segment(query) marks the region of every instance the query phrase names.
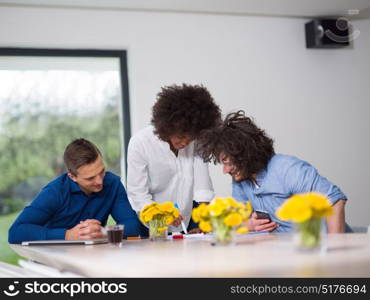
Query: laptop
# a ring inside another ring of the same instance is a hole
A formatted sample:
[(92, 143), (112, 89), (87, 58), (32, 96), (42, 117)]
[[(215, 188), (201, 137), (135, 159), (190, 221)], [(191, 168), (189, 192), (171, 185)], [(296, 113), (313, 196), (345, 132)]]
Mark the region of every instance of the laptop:
[(30, 241), (26, 241), (22, 242), (21, 246), (29, 246), (38, 245), (36, 246), (43, 245), (91, 245), (108, 243), (108, 241), (105, 237), (101, 239), (79, 240), (44, 240)]

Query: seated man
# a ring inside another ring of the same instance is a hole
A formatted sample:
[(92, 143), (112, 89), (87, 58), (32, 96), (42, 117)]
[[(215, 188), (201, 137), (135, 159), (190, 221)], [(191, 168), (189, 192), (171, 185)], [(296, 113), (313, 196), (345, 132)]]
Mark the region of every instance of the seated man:
[(118, 176), (110, 172), (106, 172), (101, 153), (95, 145), (84, 139), (76, 139), (66, 147), (64, 154), (64, 161), (69, 173), (62, 174), (45, 186), (31, 204), (22, 211), (9, 230), (8, 243), (19, 243), (23, 241), (64, 239), (68, 240), (91, 239), (104, 237), (101, 230), (106, 223), (110, 214), (117, 223), (125, 225), (124, 236), (139, 236), (142, 225), (129, 204), (125, 190)]
[(237, 200), (243, 202), (250, 200), (254, 210), (261, 210), (267, 212), (272, 219), (258, 219), (255, 211), (249, 220), (247, 225), (250, 231), (269, 231), (284, 232), (293, 230), (293, 223), (279, 220), (275, 214), (276, 209), (288, 198), (294, 194), (304, 193), (313, 191), (327, 195), (333, 206), (334, 214), (327, 218), (327, 228), (329, 233), (345, 232), (345, 225), (344, 208), (347, 198), (339, 188), (320, 175), (315, 168), (306, 162), (292, 156), (275, 154), (273, 146), (273, 141), (246, 116), (242, 110), (228, 115), (222, 124), (217, 128), (203, 135), (198, 142), (198, 153), (205, 161), (222, 162), (224, 173), (231, 174), (233, 181), (233, 197)]

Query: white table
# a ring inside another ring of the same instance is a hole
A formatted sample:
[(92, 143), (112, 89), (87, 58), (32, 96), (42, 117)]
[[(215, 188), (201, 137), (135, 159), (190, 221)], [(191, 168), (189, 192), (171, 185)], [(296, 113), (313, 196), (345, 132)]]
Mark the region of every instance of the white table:
[(310, 253), (300, 252), (293, 246), (293, 234), (266, 234), (246, 236), (238, 240), (236, 244), (231, 246), (211, 246), (209, 240), (190, 239), (156, 242), (145, 240), (124, 241), (121, 248), (107, 244), (88, 246), (30, 246), (12, 245), (13, 250), (22, 256), (55, 268), (89, 277), (370, 277), (370, 234), (330, 234), (326, 240), (327, 250)]

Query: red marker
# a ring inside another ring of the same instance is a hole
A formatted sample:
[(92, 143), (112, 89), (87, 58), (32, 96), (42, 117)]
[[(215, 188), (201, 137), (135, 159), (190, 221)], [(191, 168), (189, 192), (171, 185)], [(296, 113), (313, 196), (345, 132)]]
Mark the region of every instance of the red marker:
[(172, 235), (172, 238), (175, 239), (183, 239), (184, 238), (182, 234), (177, 234), (179, 235)]

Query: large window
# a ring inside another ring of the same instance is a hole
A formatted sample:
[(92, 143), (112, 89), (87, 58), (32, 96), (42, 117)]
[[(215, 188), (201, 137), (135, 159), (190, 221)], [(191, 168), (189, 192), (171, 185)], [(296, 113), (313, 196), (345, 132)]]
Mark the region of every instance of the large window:
[(125, 178), (126, 165), (124, 159), (130, 131), (126, 53), (122, 51), (74, 50), (7, 49), (0, 49), (0, 202), (0, 214), (7, 214), (17, 211), (34, 198), (42, 186), (65, 170), (62, 157), (65, 146), (73, 139), (83, 137), (95, 143), (103, 153), (107, 169)]

